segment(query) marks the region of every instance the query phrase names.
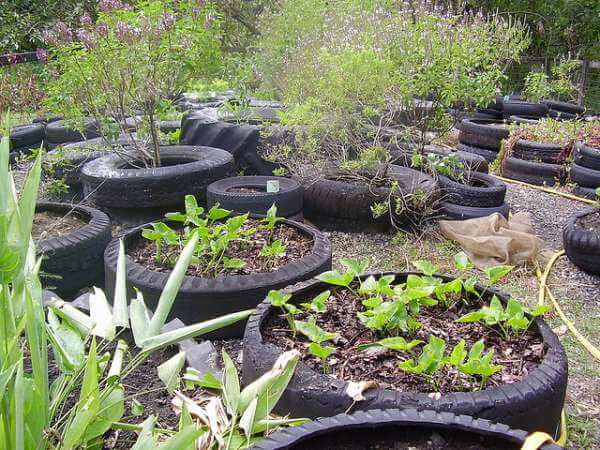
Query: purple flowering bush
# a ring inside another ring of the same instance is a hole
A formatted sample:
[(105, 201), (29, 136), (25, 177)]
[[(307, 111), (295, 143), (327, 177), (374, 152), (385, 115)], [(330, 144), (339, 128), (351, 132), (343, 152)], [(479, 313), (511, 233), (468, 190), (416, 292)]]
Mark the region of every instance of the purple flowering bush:
[(220, 25), (212, 5), (202, 0), (154, 0), (130, 5), (120, 0), (100, 0), (98, 4), (99, 12), (95, 21), (87, 14), (81, 16), (78, 27), (70, 27), (61, 21), (43, 34), (49, 49), (49, 69), (54, 75), (48, 86), (48, 108), (77, 123), (83, 123), (83, 117), (92, 117), (99, 125), (101, 133), (107, 140), (121, 133), (132, 134), (125, 119), (136, 116), (141, 120), (136, 137), (129, 140), (145, 164), (160, 167), (160, 137), (158, 129), (158, 117), (161, 111), (170, 108), (172, 99), (192, 80), (209, 80), (220, 68)]

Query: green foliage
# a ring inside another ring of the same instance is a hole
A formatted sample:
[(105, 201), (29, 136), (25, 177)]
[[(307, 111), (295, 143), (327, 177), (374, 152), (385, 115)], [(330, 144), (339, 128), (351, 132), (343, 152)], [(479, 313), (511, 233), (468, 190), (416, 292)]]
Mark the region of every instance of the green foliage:
[(319, 344), (323, 343), (323, 342), (335, 339), (337, 337), (337, 333), (328, 332), (319, 327), (316, 323), (316, 319), (314, 316), (310, 316), (307, 321), (301, 321), (295, 320), (296, 329), (301, 333), (307, 337), (310, 341)]
[(400, 351), (411, 352), (413, 348), (414, 348), (424, 342), (420, 340), (413, 340), (408, 342), (402, 337), (396, 336), (398, 337), (393, 337), (382, 339), (376, 342), (360, 345), (359, 348), (361, 350), (365, 350), (369, 348), (376, 347), (383, 347), (391, 350)]
[[(159, 264), (172, 265), (185, 245), (194, 237), (198, 237), (192, 262), (196, 272), (204, 276), (218, 277), (225, 269), (241, 269), (247, 264), (244, 260), (227, 255), (234, 246), (244, 246), (255, 234), (257, 230), (247, 224), (249, 214), (233, 216), (231, 211), (220, 208), (216, 204), (207, 211), (197, 204), (196, 198), (188, 194), (185, 199), (185, 212), (168, 213), (164, 216), (169, 220), (183, 225), (183, 230), (176, 230), (172, 228), (165, 222), (150, 223), (151, 228), (146, 228), (141, 232), (144, 238), (154, 242), (156, 247), (155, 258)], [(278, 258), (284, 255), (285, 245), (279, 240), (268, 243), (261, 249), (260, 256), (265, 258), (267, 268), (272, 267)], [(260, 227), (269, 230), (271, 237), (277, 223), (283, 220), (276, 215), (278, 209), (273, 205), (267, 217), (261, 220)]]
[(411, 166), (425, 171), (434, 175), (437, 174), (445, 176), (457, 182), (464, 182), (464, 165), (456, 155), (450, 155), (444, 156), (433, 154), (423, 155), (419, 153), (413, 153), (411, 160)]
[(552, 67), (550, 77), (543, 72), (530, 72), (525, 78), (523, 93), (530, 101), (540, 101), (546, 99), (564, 99), (570, 101), (574, 101), (577, 99), (578, 89), (575, 78), (575, 74), (580, 65), (577, 61), (566, 59), (557, 64)]
[(215, 12), (212, 4), (206, 3), (198, 10), (196, 1), (190, 0), (171, 2), (164, 0), (152, 0), (139, 3), (133, 8), (122, 7), (98, 13), (95, 24), (84, 24), (79, 30), (71, 30), (63, 24), (58, 24), (55, 29), (47, 32), (46, 39), (51, 48), (50, 70), (59, 75), (49, 81), (47, 106), (56, 113), (81, 124), (85, 115), (91, 115), (100, 125), (104, 137), (112, 137), (119, 131), (126, 134), (125, 119), (141, 114), (142, 120), (141, 128), (149, 131), (146, 139), (131, 140), (140, 159), (155, 166), (160, 166), (160, 147), (158, 121), (161, 111), (170, 105), (171, 98), (187, 86), (191, 79), (206, 79), (216, 74), (220, 66), (219, 22), (214, 20)]
[(308, 349), (311, 354), (321, 360), (323, 365), (323, 369), (326, 374), (327, 370), (327, 366), (326, 361), (328, 357), (332, 355), (336, 351), (335, 347), (326, 346), (322, 346), (320, 343), (313, 342), (309, 345)]
[(291, 294), (282, 294), (281, 291), (275, 290), (270, 290), (266, 298), (273, 306), (281, 308), (286, 315), (287, 321), (295, 337), (297, 330), (294, 317), (302, 311), (292, 303), (288, 303), (291, 298)]
[(550, 309), (547, 305), (538, 306), (532, 310), (525, 308), (521, 303), (514, 299), (510, 298), (505, 308), (497, 297), (494, 295), (488, 306), (484, 306), (480, 310), (468, 313), (457, 320), (457, 322), (467, 323), (472, 322), (479, 322), (499, 330), (504, 339), (509, 340), (518, 336), (526, 332), (529, 328), (535, 317), (542, 315)]
[(327, 311), (327, 302), (332, 292), (328, 290), (321, 293), (317, 296), (309, 303), (302, 303), (301, 306), (316, 313), (323, 313)]

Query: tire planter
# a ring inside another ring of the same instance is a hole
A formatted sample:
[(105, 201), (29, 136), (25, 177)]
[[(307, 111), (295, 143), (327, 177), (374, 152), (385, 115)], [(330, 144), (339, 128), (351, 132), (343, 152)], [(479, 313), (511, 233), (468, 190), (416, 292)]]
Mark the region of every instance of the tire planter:
[(503, 111), (504, 117), (517, 116), (523, 116), (540, 118), (548, 115), (549, 109), (547, 105), (541, 103), (511, 100), (503, 102)]
[(508, 121), (511, 122), (522, 124), (535, 124), (539, 122), (539, 118), (535, 117), (532, 117), (522, 116), (513, 115), (508, 117)]
[(438, 181), (442, 194), (442, 199), (447, 202), (459, 205), (475, 207), (494, 207), (501, 206), (504, 202), (507, 187), (505, 183), (490, 175), (474, 172), (467, 174), (467, 177), (477, 184), (460, 183), (442, 175), (438, 175)]
[(107, 155), (107, 150), (103, 151), (99, 148), (104, 144), (103, 138), (95, 138), (93, 139), (62, 145), (63, 152), (56, 149), (49, 151), (45, 160), (48, 168), (54, 178), (62, 178), (70, 186), (79, 186), (81, 183), (81, 171), (84, 165), (88, 162)]
[[(442, 156), (454, 155), (461, 161), (467, 170), (488, 173), (489, 169), (488, 163), (484, 157), (467, 151), (463, 151), (457, 148), (457, 151), (452, 151), (445, 148), (433, 146), (425, 146), (424, 151), (426, 155), (432, 154)], [(413, 152), (394, 150), (392, 152), (392, 164), (398, 165), (406, 167), (411, 167), (411, 163)]]
[(577, 225), (578, 220), (592, 213), (597, 213), (598, 208), (593, 208), (573, 215), (569, 218), (563, 230), (563, 242), (564, 248), (569, 259), (577, 266), (586, 272), (591, 274), (600, 275), (600, 230), (594, 231), (586, 230)]
[(523, 160), (535, 162), (541, 162), (551, 164), (561, 164), (567, 155), (562, 146), (555, 144), (549, 144), (521, 139), (515, 143), (511, 156)]
[(456, 148), (459, 152), (463, 152), (472, 154), (484, 158), (486, 162), (490, 163), (495, 161), (498, 156), (498, 152), (478, 147), (466, 145), (466, 144), (459, 143)]
[(36, 124), (21, 125), (14, 127), (10, 130), (10, 146), (11, 150), (28, 149), (35, 148), (35, 147), (39, 148), (45, 136), (45, 128), (43, 124), (35, 123)]
[[(297, 427), (290, 427), (272, 434), (249, 448), (253, 450), (297, 450), (301, 449), (322, 450), (334, 449), (363, 450), (369, 445), (375, 445), (383, 441), (385, 446), (389, 441), (389, 449), (398, 441), (409, 444), (411, 436), (415, 440), (434, 434), (443, 435), (442, 440), (450, 438), (459, 440), (463, 438), (471, 444), (467, 448), (488, 448), (492, 446), (508, 450), (520, 450), (528, 435), (525, 431), (512, 429), (506, 425), (468, 416), (428, 410), (404, 409), (388, 409), (384, 410), (358, 411), (352, 414), (340, 414), (333, 417), (321, 418)], [(563, 448), (555, 444), (544, 444), (538, 450), (559, 450)]]
[(573, 193), (578, 196), (594, 200), (597, 200), (598, 196), (596, 194), (596, 189), (594, 188), (583, 187), (579, 186), (575, 186), (573, 189)]
[[(270, 290), (283, 288), (310, 278), (331, 269), (332, 259), (332, 251), (330, 242), (325, 236), (313, 227), (285, 219), (281, 222), (295, 227), (313, 238), (312, 252), (305, 257), (287, 264), (272, 272), (247, 275), (224, 276), (213, 279), (185, 276), (172, 309), (170, 318), (179, 318), (187, 324), (191, 324), (241, 310), (253, 308), (264, 299)], [(154, 309), (170, 274), (148, 270), (126, 254), (127, 278), (128, 290), (132, 296), (136, 288), (143, 293), (146, 304), (150, 309)], [(108, 298), (112, 298), (115, 284), (119, 242), (116, 238), (107, 247), (104, 257), (106, 289)], [(210, 334), (209, 338), (227, 338), (242, 337), (245, 323), (239, 323)], [(122, 237), (126, 251), (140, 239), (142, 230), (147, 224), (128, 231)]]
[(48, 149), (52, 149), (63, 143), (78, 142), (86, 139), (90, 139), (100, 137), (96, 123), (92, 119), (88, 119), (85, 123), (84, 132), (70, 128), (64, 120), (60, 120), (49, 123), (46, 126), (45, 132), (46, 138), (46, 145)]
[(560, 101), (552, 100), (546, 100), (542, 102), (546, 105), (551, 109), (559, 112), (563, 112), (568, 113), (574, 115), (579, 115), (585, 113), (585, 108), (579, 105), (572, 103)]
[(158, 168), (139, 169), (127, 168), (127, 164), (120, 155), (112, 154), (98, 158), (85, 164), (81, 172), (84, 195), (89, 196), (100, 206), (118, 208), (146, 208), (183, 205), (185, 195), (190, 194), (195, 195), (201, 203), (206, 200), (206, 187), (212, 182), (228, 176), (234, 170), (233, 157), (227, 152), (218, 148), (185, 146), (167, 146), (162, 148), (161, 155), (163, 166)]
[[(307, 417), (311, 418), (331, 416), (347, 411), (351, 406), (353, 410), (365, 410), (394, 408), (401, 409), (407, 408), (426, 409), (463, 414), (499, 422), (529, 431), (544, 431), (555, 437), (558, 428), (566, 392), (568, 364), (565, 352), (558, 338), (544, 321), (538, 318), (531, 327), (539, 332), (547, 348), (547, 352), (539, 366), (516, 383), (502, 385), (475, 392), (455, 392), (441, 395), (438, 399), (425, 393), (415, 392), (402, 392), (385, 389), (375, 389), (364, 392), (365, 400), (353, 404), (353, 400), (344, 393), (349, 383), (314, 371), (303, 362), (299, 361), (296, 371), (275, 410), (282, 415), (289, 414), (293, 417)], [(258, 306), (256, 311), (248, 320), (244, 337), (243, 368), (243, 382), (249, 383), (271, 369), (283, 350), (275, 345), (264, 341), (261, 328), (268, 315), (274, 310), (266, 299)], [(294, 303), (309, 292), (320, 292), (325, 289), (325, 283), (315, 280), (284, 290), (293, 297), (290, 301)], [(494, 289), (489, 289), (483, 296), (488, 301), (494, 293), (504, 302), (508, 300), (507, 296)], [(409, 273), (388, 273), (396, 275), (396, 281), (403, 281)], [(452, 277), (438, 276), (446, 281), (451, 281)], [(478, 284), (477, 289), (481, 292), (485, 288)]]
[(556, 120), (562, 121), (567, 120), (577, 120), (578, 118), (577, 114), (572, 114), (567, 112), (551, 109), (549, 109), (548, 116)]
[(502, 140), (509, 138), (509, 131), (507, 127), (502, 126), (502, 122), (477, 119), (464, 119), (459, 126), (460, 131), (459, 136), (459, 142), (471, 146), (478, 147), (494, 151), (500, 151)]
[(68, 297), (74, 294), (82, 288), (89, 287), (96, 283), (101, 283), (103, 279), (103, 255), (106, 248), (111, 239), (111, 225), (109, 217), (101, 211), (92, 208), (67, 204), (47, 202), (37, 203), (36, 212), (49, 211), (65, 214), (72, 210), (87, 221), (87, 225), (70, 233), (64, 235), (36, 241), (37, 254), (43, 256), (41, 268), (43, 272), (62, 277), (58, 279), (51, 277), (42, 277), (45, 285), (54, 286), (54, 291), (60, 296)]
[(596, 170), (600, 170), (600, 149), (589, 146), (582, 142), (577, 142), (574, 147), (574, 163), (580, 166)]
[[(391, 192), (389, 187), (374, 187), (367, 184), (359, 184), (333, 178), (326, 178), (303, 183), (304, 189), (304, 212), (307, 217), (323, 228), (337, 230), (362, 229), (366, 226), (386, 229), (391, 226), (388, 214), (374, 220), (371, 207), (389, 197)], [(398, 182), (402, 192), (407, 194), (422, 192), (430, 199), (427, 203), (436, 204), (439, 194), (437, 183), (432, 177), (410, 168), (390, 164), (388, 176)], [(393, 217), (398, 222), (406, 221), (407, 217)]]
[[(289, 217), (302, 213), (303, 199), (303, 189), (297, 181), (289, 178), (261, 176), (242, 176), (219, 180), (209, 185), (207, 189), (207, 206), (211, 207), (218, 203), (222, 208), (242, 213), (250, 212), (250, 213), (266, 215), (268, 210), (274, 203), (277, 207), (277, 215), (281, 217)], [(266, 185), (269, 180), (278, 180), (280, 188), (279, 192), (266, 192)], [(247, 188), (258, 190), (260, 192), (239, 192), (234, 189)]]
[(475, 218), (486, 217), (495, 213), (498, 213), (508, 219), (509, 218), (510, 208), (507, 203), (502, 203), (501, 205), (494, 207), (477, 207), (458, 205), (448, 202), (440, 202), (440, 212), (445, 219), (454, 220), (466, 220)]
[(508, 156), (505, 160), (502, 166), (502, 175), (508, 178), (536, 185), (553, 185), (566, 179), (566, 169), (561, 165), (526, 161)]
[(600, 171), (581, 166), (575, 163), (571, 167), (570, 176), (572, 181), (576, 183), (581, 187), (594, 188), (600, 187)]

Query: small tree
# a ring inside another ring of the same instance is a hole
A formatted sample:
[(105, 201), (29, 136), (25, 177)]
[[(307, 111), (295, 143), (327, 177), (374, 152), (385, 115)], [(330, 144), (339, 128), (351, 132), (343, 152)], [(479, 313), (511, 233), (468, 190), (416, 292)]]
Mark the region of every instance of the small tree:
[[(170, 1), (166, 0), (154, 0), (142, 2), (133, 7), (118, 0), (100, 0), (98, 18), (94, 21), (85, 13), (80, 20), (81, 28), (73, 29), (61, 22), (45, 32), (45, 41), (50, 47), (50, 68), (55, 75), (49, 86), (48, 107), (81, 124), (85, 116), (91, 116), (98, 124), (102, 135), (108, 140), (119, 133), (128, 133), (130, 143), (138, 152), (145, 164), (160, 166), (160, 145), (158, 119), (160, 112), (171, 107), (171, 101), (191, 80), (208, 78), (216, 72), (220, 63), (219, 23), (215, 18), (213, 6), (208, 2), (193, 0)], [(138, 115), (142, 117), (137, 131), (147, 131), (147, 139), (134, 138), (125, 120)]]

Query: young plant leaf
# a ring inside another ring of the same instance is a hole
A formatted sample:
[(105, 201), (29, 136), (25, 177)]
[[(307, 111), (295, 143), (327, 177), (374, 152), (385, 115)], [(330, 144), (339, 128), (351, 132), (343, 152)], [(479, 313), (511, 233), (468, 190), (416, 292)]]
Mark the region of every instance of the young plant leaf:
[(500, 280), (506, 276), (513, 270), (513, 266), (502, 265), (500, 266), (491, 267), (484, 269), (487, 277), (489, 286), (494, 285)]
[(164, 384), (168, 392), (172, 394), (179, 387), (180, 381), (180, 377), (179, 375), (185, 363), (185, 352), (179, 352), (160, 365), (157, 369), (159, 378)]

